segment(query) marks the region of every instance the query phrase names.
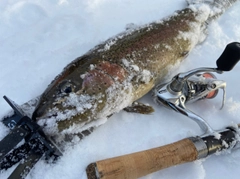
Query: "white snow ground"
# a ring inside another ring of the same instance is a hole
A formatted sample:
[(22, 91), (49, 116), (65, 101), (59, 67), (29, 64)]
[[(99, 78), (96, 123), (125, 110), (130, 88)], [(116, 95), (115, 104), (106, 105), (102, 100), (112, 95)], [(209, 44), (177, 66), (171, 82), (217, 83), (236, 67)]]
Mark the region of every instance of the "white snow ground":
[[(100, 42), (124, 30), (127, 23), (134, 23), (139, 25), (160, 19), (171, 14), (176, 10), (184, 8), (186, 4), (184, 0), (80, 0), (0, 0), (0, 96), (7, 95), (15, 101), (20, 104), (40, 94), (50, 82), (70, 61), (83, 54)], [(68, 149), (56, 164), (47, 164), (43, 161), (39, 162), (26, 179), (50, 179), (54, 178), (63, 179), (86, 179), (85, 168), (89, 163), (103, 159), (164, 145), (190, 136), (201, 135), (201, 131), (197, 125), (185, 117), (153, 104), (151, 97), (148, 95), (139, 100), (153, 105), (156, 111), (150, 115), (144, 115), (121, 112), (112, 116), (109, 121), (76, 145)], [(234, 41), (240, 41), (240, 18), (239, 13), (240, 3), (238, 2), (221, 17), (210, 25), (208, 39), (202, 44), (197, 46), (191, 53), (178, 71), (184, 71), (203, 66), (215, 67), (215, 62), (227, 44)], [(240, 171), (240, 150), (220, 155), (215, 155), (199, 161), (169, 168), (144, 177), (142, 179), (156, 179), (160, 178), (169, 179), (211, 179), (215, 178), (222, 179), (228, 178), (239, 179)], [(240, 70), (240, 63), (233, 70), (217, 77), (227, 81), (227, 100), (223, 110), (219, 110), (221, 103), (221, 94), (216, 99), (203, 101), (191, 105), (191, 109), (206, 119), (214, 129), (221, 129), (232, 124), (240, 123), (240, 89), (238, 74)], [(0, 116), (4, 115), (10, 108), (2, 98), (0, 104)], [(0, 139), (6, 135), (8, 130), (0, 123)], [(0, 178), (5, 179), (12, 172), (13, 168), (0, 173)]]

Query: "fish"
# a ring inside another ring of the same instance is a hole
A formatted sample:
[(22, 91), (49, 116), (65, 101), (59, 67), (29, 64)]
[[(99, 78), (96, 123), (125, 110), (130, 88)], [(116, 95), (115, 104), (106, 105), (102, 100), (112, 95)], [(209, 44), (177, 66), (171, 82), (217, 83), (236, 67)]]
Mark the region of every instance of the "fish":
[(45, 133), (50, 136), (57, 138), (58, 141), (67, 140), (72, 140), (68, 136), (77, 135), (83, 137), (91, 133), (93, 129), (105, 123), (112, 114), (116, 113), (129, 106), (134, 102), (146, 94), (157, 84), (163, 81), (165, 77), (171, 70), (174, 67), (180, 66), (183, 60), (196, 45), (203, 42), (207, 35), (207, 27), (210, 21), (215, 19), (225, 12), (225, 10), (239, 0), (217, 0), (199, 1), (193, 0), (188, 2), (188, 6), (184, 9), (177, 11), (171, 16), (165, 18), (142, 26), (134, 26), (96, 46), (85, 54), (77, 58), (64, 68), (62, 72), (53, 80), (42, 94), (34, 111), (32, 117), (38, 124), (42, 126)]

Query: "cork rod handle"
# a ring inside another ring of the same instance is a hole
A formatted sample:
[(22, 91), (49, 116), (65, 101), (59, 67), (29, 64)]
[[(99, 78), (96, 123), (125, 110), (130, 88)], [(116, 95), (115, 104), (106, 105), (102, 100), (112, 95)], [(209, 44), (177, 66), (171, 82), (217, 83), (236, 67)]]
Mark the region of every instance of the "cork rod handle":
[(87, 171), (88, 179), (135, 179), (149, 174), (168, 167), (184, 163), (193, 161), (197, 159), (198, 153), (196, 148), (192, 141), (188, 139), (184, 139), (177, 142), (164, 146), (134, 153), (104, 160), (93, 163), (88, 166), (86, 170)]

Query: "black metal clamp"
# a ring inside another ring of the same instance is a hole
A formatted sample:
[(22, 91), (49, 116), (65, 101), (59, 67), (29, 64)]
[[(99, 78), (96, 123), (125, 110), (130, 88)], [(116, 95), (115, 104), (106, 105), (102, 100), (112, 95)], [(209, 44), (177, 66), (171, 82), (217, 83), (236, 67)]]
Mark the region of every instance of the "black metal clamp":
[(62, 155), (62, 153), (54, 143), (54, 142), (49, 139), (43, 132), (41, 127), (37, 123), (24, 113), (24, 111), (13, 101), (8, 98), (9, 97), (4, 96), (4, 98), (7, 102), (14, 110), (14, 114), (11, 116), (5, 117), (2, 122), (11, 130), (9, 134), (3, 138), (0, 142), (0, 169), (7, 169), (11, 167), (16, 163), (20, 162), (17, 167), (9, 177), (8, 179), (25, 178), (32, 168), (38, 161), (38, 160), (44, 156), (48, 159), (52, 157), (55, 159)]

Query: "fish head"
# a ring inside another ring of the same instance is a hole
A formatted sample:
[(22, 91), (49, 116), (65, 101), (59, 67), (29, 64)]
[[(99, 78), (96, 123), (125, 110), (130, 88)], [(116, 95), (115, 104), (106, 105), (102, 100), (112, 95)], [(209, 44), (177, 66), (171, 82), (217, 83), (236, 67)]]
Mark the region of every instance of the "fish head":
[[(125, 80), (126, 76), (126, 71), (120, 65), (106, 61), (92, 61), (91, 62), (81, 63), (81, 65), (75, 64), (66, 68), (48, 87), (45, 91), (40, 98), (39, 102), (33, 114), (33, 119), (48, 118), (52, 116), (56, 116), (59, 111), (63, 114), (69, 113), (66, 115), (61, 115), (67, 118), (72, 118), (78, 115), (84, 111), (80, 109), (84, 109), (93, 110), (88, 107), (96, 104), (96, 100), (101, 101), (106, 101), (107, 92), (108, 88), (112, 86), (117, 83), (121, 83)], [(98, 109), (103, 108), (104, 102), (97, 106)]]
[(70, 108), (68, 107), (70, 106), (64, 105), (64, 104), (67, 99), (70, 98), (71, 95), (75, 94), (75, 95), (79, 93), (79, 92), (82, 87), (82, 81), (83, 81), (80, 77), (79, 73), (74, 69), (70, 67), (66, 68), (65, 68), (63, 72), (55, 78), (43, 93), (40, 98), (38, 103), (33, 113), (33, 114), (32, 118), (36, 120), (36, 119), (41, 118), (47, 118), (52, 116), (57, 115), (57, 111), (64, 111)]

